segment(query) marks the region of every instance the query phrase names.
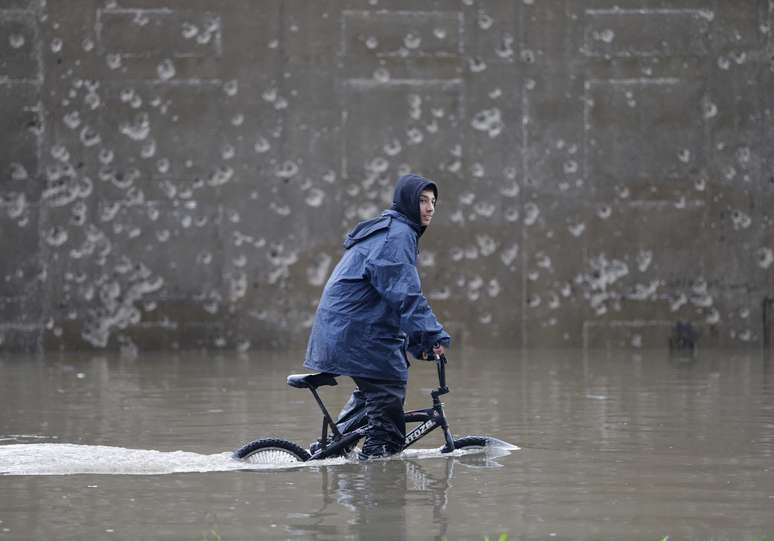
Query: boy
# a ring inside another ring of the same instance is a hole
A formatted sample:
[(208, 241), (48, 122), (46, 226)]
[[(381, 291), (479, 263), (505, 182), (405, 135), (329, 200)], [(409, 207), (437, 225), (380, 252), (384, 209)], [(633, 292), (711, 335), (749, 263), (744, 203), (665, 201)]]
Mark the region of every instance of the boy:
[(315, 317), (308, 344), (304, 366), (318, 371), (351, 376), (357, 387), (336, 421), (340, 430), (348, 430), (368, 423), (366, 438), (362, 448), (360, 459), (389, 456), (403, 450), (405, 435), (403, 408), (408, 371), (407, 349), (417, 358), (425, 357), (431, 351), (442, 355), (452, 339), (438, 321), (422, 292), (416, 265), (418, 240), (431, 223), (439, 190), (435, 183), (421, 176), (410, 174), (400, 178), (395, 189), (392, 207), (378, 217), (358, 224), (347, 236), (344, 243), (345, 252), (325, 286)]

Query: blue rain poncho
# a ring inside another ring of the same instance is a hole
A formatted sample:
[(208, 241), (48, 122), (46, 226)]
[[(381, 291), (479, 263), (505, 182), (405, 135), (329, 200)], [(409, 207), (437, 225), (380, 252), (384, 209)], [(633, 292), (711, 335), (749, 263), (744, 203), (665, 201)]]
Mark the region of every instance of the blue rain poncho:
[(418, 239), (424, 231), (419, 213), (419, 197), (422, 190), (431, 189), (437, 194), (437, 186), (432, 182), (415, 174), (401, 177), (396, 187), (392, 208), (383, 212), (379, 217), (358, 224), (347, 236), (344, 243), (345, 253), (328, 280), (319, 303), (308, 343), (304, 366), (322, 372), (384, 380), (407, 381), (408, 373), (407, 350), (419, 359), (423, 352), (430, 352), (434, 344), (449, 345), (451, 339), (435, 316), (422, 292), (416, 262)]

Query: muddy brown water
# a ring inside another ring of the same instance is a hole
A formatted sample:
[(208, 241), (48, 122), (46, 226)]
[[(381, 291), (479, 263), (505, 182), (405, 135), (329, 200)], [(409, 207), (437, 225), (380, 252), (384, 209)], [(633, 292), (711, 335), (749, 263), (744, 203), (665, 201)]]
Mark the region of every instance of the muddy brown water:
[[(307, 445), (319, 431), (319, 415), (309, 392), (286, 386), (286, 375), (302, 371), (299, 353), (198, 353), (144, 354), (134, 358), (93, 354), (0, 359), (0, 539), (483, 539), (624, 539), (774, 539), (774, 395), (770, 363), (756, 352), (702, 352), (692, 357), (671, 357), (668, 352), (478, 351), (451, 352), (446, 411), (455, 434), (488, 434), (521, 447), (516, 451), (448, 457), (431, 450), (442, 445), (440, 434), (432, 433), (403, 458), (365, 464), (348, 461), (246, 471), (228, 455), (232, 449), (256, 437), (278, 435)], [(406, 407), (424, 407), (437, 378), (432, 364), (413, 364)], [(341, 385), (323, 389), (325, 402), (337, 410), (352, 390), (348, 378), (341, 378)]]

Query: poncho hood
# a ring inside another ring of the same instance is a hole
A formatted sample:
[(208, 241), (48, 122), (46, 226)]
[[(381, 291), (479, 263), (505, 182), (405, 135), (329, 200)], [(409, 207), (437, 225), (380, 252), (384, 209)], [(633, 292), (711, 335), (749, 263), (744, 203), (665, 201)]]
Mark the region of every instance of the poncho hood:
[(418, 175), (409, 174), (400, 178), (396, 186), (391, 209), (383, 211), (381, 215), (375, 218), (358, 223), (347, 235), (344, 241), (344, 247), (348, 249), (357, 243), (388, 227), (392, 219), (397, 219), (410, 225), (420, 237), (427, 227), (422, 225), (419, 208), (420, 193), (430, 188), (438, 199), (438, 188), (434, 182)]
[(432, 181), (424, 177), (413, 174), (409, 174), (401, 177), (396, 185), (391, 209), (399, 213), (408, 218), (408, 221), (421, 237), (427, 227), (422, 226), (419, 207), (419, 201), (421, 192), (429, 189), (433, 190), (436, 199), (438, 199), (438, 189), (436, 184)]

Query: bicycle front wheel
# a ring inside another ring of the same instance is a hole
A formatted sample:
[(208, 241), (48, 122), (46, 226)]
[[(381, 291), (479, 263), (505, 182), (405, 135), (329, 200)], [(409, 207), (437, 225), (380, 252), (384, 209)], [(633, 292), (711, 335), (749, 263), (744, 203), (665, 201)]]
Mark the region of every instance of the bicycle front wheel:
[(234, 451), (233, 456), (238, 459), (251, 464), (284, 464), (300, 462), (306, 462), (310, 457), (310, 453), (295, 443), (285, 440), (272, 438), (270, 439), (261, 439), (253, 441)]
[(455, 449), (464, 449), (468, 450), (485, 449), (487, 446), (488, 438), (481, 436), (466, 436), (454, 440), (454, 445)]

